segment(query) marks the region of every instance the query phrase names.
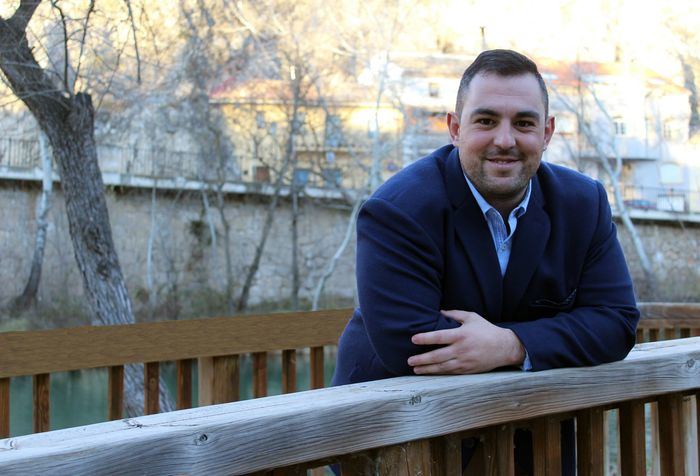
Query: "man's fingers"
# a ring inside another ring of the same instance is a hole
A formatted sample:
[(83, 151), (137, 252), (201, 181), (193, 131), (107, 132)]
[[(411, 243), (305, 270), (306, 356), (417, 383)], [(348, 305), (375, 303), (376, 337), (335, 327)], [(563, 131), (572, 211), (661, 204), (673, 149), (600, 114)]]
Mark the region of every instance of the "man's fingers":
[(456, 359), (452, 359), (445, 362), (417, 366), (413, 368), (414, 373), (418, 375), (439, 374), (458, 374), (465, 373), (459, 368), (459, 364)]
[(416, 355), (410, 357), (407, 362), (412, 367), (443, 363), (454, 358), (454, 353), (451, 347), (445, 347), (439, 349)]
[(458, 328), (456, 329), (449, 329), (429, 332), (416, 334), (412, 337), (412, 343), (419, 345), (433, 345), (440, 344), (445, 345), (450, 344), (456, 341), (458, 337)]

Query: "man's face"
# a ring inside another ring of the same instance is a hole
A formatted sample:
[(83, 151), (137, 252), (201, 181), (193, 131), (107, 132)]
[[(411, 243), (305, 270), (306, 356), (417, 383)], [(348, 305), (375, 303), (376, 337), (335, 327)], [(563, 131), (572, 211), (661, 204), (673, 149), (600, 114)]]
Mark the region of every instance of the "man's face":
[(480, 193), (489, 203), (498, 209), (515, 207), (523, 196), (530, 178), (535, 174), (539, 166), (543, 152), (550, 140), (554, 129), (554, 118), (545, 118), (543, 97), (536, 77), (531, 74), (505, 77), (494, 74), (478, 74), (472, 80), (468, 87), (460, 117), (453, 113), (448, 114), (447, 121), (453, 145), (458, 148), (461, 165), (464, 171)]

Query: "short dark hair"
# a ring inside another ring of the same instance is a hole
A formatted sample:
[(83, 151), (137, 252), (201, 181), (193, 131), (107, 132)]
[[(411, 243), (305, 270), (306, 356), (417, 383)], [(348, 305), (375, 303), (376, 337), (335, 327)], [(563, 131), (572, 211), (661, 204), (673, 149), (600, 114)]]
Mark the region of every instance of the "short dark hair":
[(506, 77), (516, 76), (524, 74), (530, 74), (534, 75), (538, 82), (542, 93), (545, 112), (545, 118), (548, 114), (548, 94), (546, 86), (542, 77), (535, 63), (525, 56), (513, 50), (498, 49), (484, 51), (479, 54), (475, 60), (465, 70), (461, 79), (457, 95), (455, 111), (460, 117), (464, 103), (464, 97), (473, 78), (479, 74), (486, 74), (490, 73)]

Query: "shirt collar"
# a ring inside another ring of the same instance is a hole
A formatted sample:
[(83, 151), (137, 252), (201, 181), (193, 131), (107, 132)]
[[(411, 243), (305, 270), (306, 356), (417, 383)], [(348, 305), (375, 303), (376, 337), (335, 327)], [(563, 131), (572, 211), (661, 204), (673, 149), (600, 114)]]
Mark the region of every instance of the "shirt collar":
[[(478, 191), (465, 173), (464, 175), (465, 179), (483, 214), (486, 216), (488, 211), (492, 209), (496, 211), (494, 207), (488, 203)], [(512, 216), (514, 213), (516, 217), (522, 216), (526, 211), (530, 200), (532, 185), (532, 179), (530, 179), (524, 196), (520, 203), (513, 210), (510, 214)]]

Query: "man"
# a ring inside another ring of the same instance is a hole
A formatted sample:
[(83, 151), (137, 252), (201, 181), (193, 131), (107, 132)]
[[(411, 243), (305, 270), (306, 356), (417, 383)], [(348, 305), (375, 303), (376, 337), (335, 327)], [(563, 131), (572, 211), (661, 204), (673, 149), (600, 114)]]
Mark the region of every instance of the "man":
[(547, 88), (535, 64), (521, 54), (507, 50), (484, 51), (465, 71), (459, 87), (455, 111), (446, 117), (452, 144), (441, 148), (393, 176), (362, 206), (357, 225), (357, 274), (359, 305), (340, 339), (334, 385), (415, 374), (468, 374), (511, 366), (533, 371), (570, 366), (595, 365), (624, 358), (634, 344), (638, 316), (630, 277), (616, 235), (606, 194), (600, 183), (571, 170), (540, 161), (555, 129), (554, 117), (549, 116)]

